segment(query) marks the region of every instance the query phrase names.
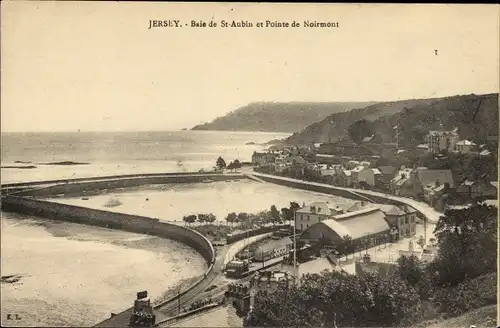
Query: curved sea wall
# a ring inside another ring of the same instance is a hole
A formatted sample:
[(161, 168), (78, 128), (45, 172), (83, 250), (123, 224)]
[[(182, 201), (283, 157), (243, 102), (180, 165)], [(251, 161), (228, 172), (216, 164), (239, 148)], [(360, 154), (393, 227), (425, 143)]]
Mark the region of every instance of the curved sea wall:
[[(63, 195), (66, 197), (87, 195), (115, 189), (132, 188), (147, 185), (181, 183), (195, 183), (206, 182), (207, 180), (214, 181), (221, 181), (246, 179), (245, 175), (237, 174), (222, 174), (178, 173), (176, 174), (163, 174), (159, 175), (155, 174), (148, 175), (126, 176), (109, 178), (107, 177), (99, 178), (81, 179), (45, 182), (43, 184), (48, 186), (27, 190), (23, 190), (15, 193), (16, 196), (30, 196), (40, 198), (51, 198)], [(26, 184), (11, 184), (7, 186), (3, 185), (1, 189), (6, 188), (26, 187)], [(53, 185), (48, 185), (52, 183), (56, 183)], [(40, 185), (41, 181), (36, 184)]]
[(42, 200), (9, 195), (2, 197), (1, 207), (3, 211), (20, 213), (49, 219), (66, 221), (115, 229), (167, 238), (186, 244), (192, 247), (203, 256), (209, 266), (215, 262), (215, 252), (213, 247), (209, 240), (199, 233), (193, 230), (188, 228), (159, 221), (158, 219), (112, 212), (58, 203)]
[[(322, 193), (363, 201), (369, 201), (380, 204), (387, 204), (400, 206), (409, 204), (383, 195), (377, 195), (373, 193), (368, 193), (361, 190), (357, 190), (353, 191), (346, 188), (339, 187), (310, 182), (271, 176), (272, 175), (255, 174), (258, 178), (264, 181), (280, 185), (299, 189)], [(417, 216), (422, 219), (430, 221), (428, 217), (417, 209)]]

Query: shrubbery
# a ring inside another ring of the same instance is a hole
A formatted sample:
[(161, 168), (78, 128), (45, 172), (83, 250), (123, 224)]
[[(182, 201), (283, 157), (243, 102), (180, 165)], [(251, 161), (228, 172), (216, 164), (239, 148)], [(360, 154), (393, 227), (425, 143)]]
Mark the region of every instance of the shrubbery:
[(281, 289), (271, 294), (260, 294), (255, 300), (254, 309), (245, 320), (245, 326), (288, 326), (292, 327), (305, 326), (332, 326), (334, 321), (340, 326), (361, 326), (370, 327), (410, 325), (430, 315), (456, 316), (465, 312), (491, 304), (495, 304), (497, 300), (496, 293), (497, 211), (495, 207), (478, 204), (467, 209), (447, 211), (440, 219), (436, 227), (435, 233), (438, 238), (439, 252), (435, 260), (427, 266), (414, 257), (407, 258), (403, 257), (398, 261), (398, 270), (389, 276), (383, 277), (370, 275), (354, 276), (332, 272), (303, 276), (300, 285)]
[(438, 311), (452, 317), (460, 315), (465, 312), (485, 306), (485, 305), (496, 304), (497, 300), (497, 280), (496, 273), (489, 273), (461, 283), (457, 286), (450, 288), (444, 288), (440, 289), (435, 292), (434, 302), (438, 305)]

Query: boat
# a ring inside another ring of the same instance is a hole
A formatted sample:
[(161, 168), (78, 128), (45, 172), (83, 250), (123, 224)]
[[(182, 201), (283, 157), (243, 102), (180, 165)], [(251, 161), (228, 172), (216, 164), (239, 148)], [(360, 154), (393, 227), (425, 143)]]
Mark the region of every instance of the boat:
[(177, 163), (177, 166), (180, 166), (178, 167), (183, 166), (183, 164), (181, 160), (180, 159)]
[(206, 183), (210, 183), (214, 181), (210, 179), (206, 179), (201, 182)]

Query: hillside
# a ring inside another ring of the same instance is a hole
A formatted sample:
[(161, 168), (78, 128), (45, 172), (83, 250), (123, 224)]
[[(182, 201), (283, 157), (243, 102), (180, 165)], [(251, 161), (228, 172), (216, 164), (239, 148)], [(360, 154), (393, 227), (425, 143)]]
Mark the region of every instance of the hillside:
[(440, 129), (440, 124), (446, 129), (458, 128), (461, 137), (480, 142), (484, 141), (488, 135), (498, 135), (498, 94), (478, 95), (466, 95), (441, 98), (399, 101), (379, 103), (360, 109), (356, 109), (346, 112), (332, 114), (321, 121), (313, 124), (288, 138), (286, 142), (295, 144), (317, 142), (337, 141), (348, 136), (348, 128), (357, 121), (364, 119), (368, 121), (363, 127), (368, 131), (372, 131), (376, 136), (373, 141), (385, 143), (397, 141), (394, 126), (399, 125), (399, 139), (401, 145), (415, 145), (424, 142), (424, 136), (430, 130)]
[(475, 325), (482, 328), (491, 327), (491, 328), (496, 327), (497, 307), (496, 305), (488, 305), (475, 310), (470, 311), (463, 314), (457, 317), (446, 319), (436, 320), (431, 320), (412, 326), (412, 328), (432, 328), (455, 327), (470, 327), (471, 325)]
[(300, 130), (315, 122), (322, 120), (330, 114), (344, 112), (354, 108), (366, 107), (375, 103), (373, 102), (291, 102), (287, 103), (273, 102), (254, 102), (235, 110), (222, 117), (216, 118), (214, 121), (193, 127), (192, 130), (210, 130), (233, 131), (249, 131), (272, 132), (295, 132)]

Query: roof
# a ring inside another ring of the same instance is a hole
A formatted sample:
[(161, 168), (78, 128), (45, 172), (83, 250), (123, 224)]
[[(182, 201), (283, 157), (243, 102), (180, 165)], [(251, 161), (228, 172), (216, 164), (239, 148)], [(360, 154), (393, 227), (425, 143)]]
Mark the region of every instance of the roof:
[(364, 139), (363, 140), (364, 142), (368, 142), (372, 140), (374, 137), (374, 135), (371, 136), (362, 138)]
[(352, 174), (351, 170), (343, 170), (343, 173), (347, 176), (351, 176), (351, 172)]
[(332, 158), (333, 158), (337, 157), (335, 155), (325, 154), (316, 154), (316, 157)]
[(407, 214), (407, 213), (397, 206), (393, 205), (379, 205), (380, 210), (386, 214), (384, 215), (402, 216)]
[(355, 167), (353, 170), (352, 168), (352, 172), (354, 172), (358, 173), (362, 171), (365, 167), (363, 166), (359, 166)]
[(429, 145), (428, 147), (428, 144), (420, 144), (415, 147), (418, 149), (428, 149)]
[[(400, 185), (401, 184), (408, 180), (410, 177), (411, 172), (412, 174), (412, 169), (405, 168), (398, 171), (395, 175), (392, 181), (393, 182)], [(403, 177), (404, 174), (404, 179)]]
[(323, 225), (327, 227), (329, 229), (335, 232), (338, 236), (343, 237), (347, 235), (352, 237), (352, 233), (351, 232), (345, 225), (338, 222), (334, 219), (328, 219), (322, 221), (318, 223), (315, 224), (318, 225)]
[(380, 170), (376, 168), (372, 169), (372, 170), (375, 175), (381, 175), (382, 174)]
[[(327, 203), (325, 202), (314, 202), (309, 205), (305, 206), (301, 208), (296, 211), (297, 213), (301, 213), (312, 214), (310, 213), (319, 214), (329, 215), (331, 214), (330, 209)], [(315, 207), (316, 211), (315, 212), (311, 211), (311, 207)]]
[(364, 206), (359, 202), (357, 202), (355, 203), (346, 209), (347, 212), (352, 212), (357, 211), (363, 208), (365, 208), (365, 206)]
[(289, 245), (293, 244), (292, 240), (288, 237), (287, 237), (277, 240), (273, 240), (269, 242), (267, 242), (261, 245), (256, 249), (255, 253), (259, 253), (271, 250), (276, 249)]
[(456, 143), (458, 145), (463, 145), (472, 146), (477, 145), (473, 142), (468, 140), (463, 140)]
[(434, 185), (437, 180), (441, 184), (448, 183), (451, 188), (454, 186), (452, 174), (451, 170), (432, 170), (428, 169), (426, 170), (421, 170), (417, 171), (418, 178), (424, 187), (425, 186), (432, 184)]
[(498, 184), (497, 181), (491, 181), (490, 184), (494, 186), (496, 188), (498, 188), (497, 185)]
[(289, 158), (292, 162), (300, 164), (305, 164), (306, 162), (303, 157), (299, 156), (293, 156)]
[(491, 152), (485, 149), (479, 153), (481, 156), (487, 156), (491, 154)]
[(385, 175), (392, 175), (396, 173), (397, 168), (393, 166), (380, 166), (378, 168), (381, 173)]
[[(385, 219), (384, 213), (378, 208), (371, 207), (369, 208), (345, 214), (334, 216), (333, 220), (345, 227), (350, 233), (351, 238), (355, 239), (389, 230), (389, 226)], [(330, 221), (331, 220), (325, 220), (321, 222)]]
[(364, 236), (376, 234), (381, 232), (389, 230), (389, 225), (385, 219), (385, 215), (380, 209), (376, 208), (369, 211), (358, 211), (358, 213), (354, 212), (350, 213), (352, 215), (350, 218), (346, 218), (340, 222), (351, 232), (351, 238), (356, 239), (364, 237)]
[(431, 136), (435, 136), (452, 135), (457, 135), (457, 133), (456, 128), (455, 130), (449, 131), (429, 131), (429, 135)]

